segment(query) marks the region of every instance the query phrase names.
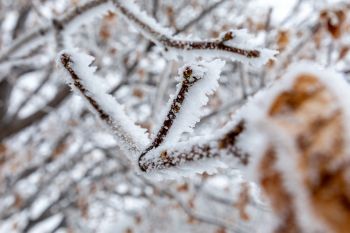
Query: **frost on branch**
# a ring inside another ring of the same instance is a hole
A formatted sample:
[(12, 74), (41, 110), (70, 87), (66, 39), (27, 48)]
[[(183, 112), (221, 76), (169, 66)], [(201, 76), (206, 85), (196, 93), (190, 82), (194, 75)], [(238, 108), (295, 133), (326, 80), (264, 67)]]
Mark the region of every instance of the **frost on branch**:
[(183, 79), (182, 83), (178, 85), (177, 92), (170, 108), (170, 112), (174, 112), (176, 116), (173, 120), (173, 125), (171, 126), (167, 135), (165, 144), (170, 144), (178, 142), (182, 133), (187, 132), (192, 132), (194, 126), (199, 121), (202, 114), (202, 106), (206, 105), (209, 99), (208, 97), (214, 93), (219, 86), (218, 81), (219, 80), (221, 71), (225, 64), (225, 62), (220, 60), (214, 60), (209, 62), (204, 61), (186, 65), (179, 71)]
[(57, 31), (57, 27), (60, 34), (62, 30), (63, 38), (63, 42), (65, 47), (70, 49), (74, 48), (71, 41), (72, 34), (76, 32), (82, 25), (87, 25), (91, 24), (94, 19), (98, 18), (102, 18), (102, 16), (106, 14), (110, 11), (114, 11), (114, 6), (110, 1), (106, 0), (94, 0), (78, 7), (73, 10), (68, 14), (66, 16), (56, 20), (53, 23)]
[(212, 58), (219, 57), (224, 57), (234, 61), (240, 61), (255, 66), (260, 66), (265, 64), (268, 60), (273, 59), (278, 52), (277, 51), (253, 46), (252, 41), (253, 38), (244, 30), (233, 30), (226, 33), (219, 39), (211, 40), (191, 40), (172, 36), (172, 32), (162, 26), (152, 18), (148, 16), (145, 12), (141, 11), (137, 5), (131, 2), (127, 2), (118, 0), (113, 0), (114, 3), (118, 11), (124, 16), (126, 20), (130, 22), (139, 29), (144, 36), (151, 40), (159, 46), (163, 47), (171, 59), (181, 57), (185, 60), (192, 60), (196, 57), (208, 57)]
[(90, 65), (93, 60), (93, 58), (87, 55), (77, 52), (62, 52), (60, 55), (60, 61), (63, 67), (70, 77), (67, 81), (76, 93), (83, 97), (88, 103), (88, 104), (101, 120), (107, 124), (112, 131), (118, 141), (118, 145), (123, 149), (126, 155), (130, 156), (134, 156), (139, 154), (148, 142), (148, 139), (144, 130), (134, 124), (126, 115), (122, 106), (110, 95), (106, 94), (98, 81), (98, 77), (94, 76), (95, 67), (91, 67)]
[[(220, 78), (220, 74), (225, 62), (218, 60), (214, 60), (210, 62), (199, 62), (195, 64), (189, 64), (180, 69), (181, 82), (177, 87), (176, 95), (170, 100), (168, 113), (155, 138), (152, 143), (142, 154), (139, 159), (141, 170), (145, 171), (149, 170), (149, 166), (144, 164), (145, 157), (150, 158), (146, 154), (157, 147), (162, 146), (162, 148), (176, 145), (177, 144), (182, 133), (187, 132), (191, 132), (195, 124), (199, 121), (201, 114), (201, 107), (207, 104), (208, 100), (207, 96), (213, 94), (218, 86), (218, 79)], [(161, 159), (163, 157), (157, 152), (151, 157), (157, 157)]]
[[(349, 137), (349, 86), (338, 74), (330, 70), (324, 70), (312, 64), (307, 63), (292, 67), (290, 72), (271, 89), (258, 99), (250, 112), (256, 114), (247, 114), (247, 130), (242, 139), (246, 145), (247, 151), (256, 157), (255, 166), (251, 168), (255, 171), (255, 177), (269, 199), (279, 221), (273, 232), (325, 232), (347, 232), (350, 228), (350, 185), (349, 172), (350, 168)], [(252, 148), (248, 140), (259, 141), (256, 143), (266, 146)]]
[(76, 30), (81, 25), (90, 23), (94, 19), (98, 16), (108, 12), (108, 10), (113, 10), (114, 8), (109, 0), (93, 0), (78, 6), (69, 11), (68, 13), (61, 17), (52, 19), (48, 24), (32, 30), (17, 39), (8, 47), (3, 50), (0, 54), (0, 62), (4, 62), (11, 57), (16, 56), (22, 56), (47, 41), (49, 37), (54, 31), (56, 34), (61, 34), (63, 31), (64, 43), (70, 47), (68, 36)]
[(171, 176), (172, 173), (184, 176), (196, 173), (215, 171), (218, 167), (227, 167), (222, 161), (229, 159), (232, 163), (232, 159), (237, 166), (248, 166), (250, 161), (249, 155), (236, 146), (240, 134), (245, 130), (244, 122), (233, 123), (232, 121), (229, 125), (219, 132), (209, 137), (199, 137), (187, 142), (180, 142), (175, 145), (165, 146), (161, 146), (153, 150), (146, 154), (142, 162), (142, 167), (145, 172), (159, 171), (167, 176)]
[(162, 38), (161, 41), (163, 46), (167, 49), (170, 56), (175, 58), (179, 56), (187, 61), (199, 56), (211, 58), (220, 57), (229, 59), (233, 61), (238, 61), (257, 67), (261, 66), (271, 59), (278, 53), (277, 51), (263, 48), (259, 48), (253, 44), (254, 38), (248, 34), (246, 30), (232, 30), (223, 34), (220, 38), (211, 40), (191, 40), (179, 38)]

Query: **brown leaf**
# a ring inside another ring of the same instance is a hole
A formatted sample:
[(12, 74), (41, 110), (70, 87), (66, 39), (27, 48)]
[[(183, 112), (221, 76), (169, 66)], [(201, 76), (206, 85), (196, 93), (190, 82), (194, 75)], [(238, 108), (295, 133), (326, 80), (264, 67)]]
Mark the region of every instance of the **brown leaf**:
[(144, 97), (144, 93), (141, 89), (137, 88), (134, 88), (132, 94), (134, 96), (140, 99), (142, 99)]
[(0, 143), (0, 155), (5, 154), (7, 150), (7, 148), (5, 144)]
[(280, 31), (278, 32), (277, 41), (278, 49), (280, 50), (284, 50), (288, 45), (290, 41), (290, 36), (288, 31)]
[(339, 53), (338, 60), (339, 61), (345, 58), (345, 57), (348, 53), (350, 48), (346, 46), (345, 46), (341, 48)]
[[(267, 152), (261, 164), (261, 185), (270, 198), (274, 208), (279, 213), (283, 213), (291, 218), (295, 219), (293, 199), (284, 186), (283, 175), (273, 167), (277, 156), (289, 156), (295, 159), (298, 165), (298, 173), (303, 179), (302, 187), (298, 187), (301, 191), (306, 192), (314, 215), (330, 227), (334, 232), (343, 233), (349, 232), (350, 226), (350, 182), (347, 175), (350, 170), (350, 162), (346, 162), (349, 157), (346, 153), (345, 134), (345, 121), (342, 106), (334, 93), (314, 76), (305, 74), (297, 77), (292, 88), (279, 94), (271, 106), (269, 112), (273, 124), (284, 132), (291, 140), (292, 144), (278, 145), (279, 148), (288, 147), (292, 145), (297, 145), (293, 150), (289, 149), (285, 151), (295, 151), (296, 154), (279, 154), (272, 148)], [(288, 177), (293, 174), (283, 174)]]
[(247, 183), (243, 183), (241, 186), (242, 190), (241, 190), (238, 202), (234, 204), (234, 207), (238, 208), (241, 220), (248, 221), (250, 218), (246, 210), (246, 208), (249, 204), (250, 200), (249, 190), (249, 186)]
[(131, 228), (127, 228), (125, 231), (125, 233), (133, 233), (133, 230)]
[(335, 40), (341, 37), (343, 28), (346, 17), (346, 13), (342, 10), (335, 10), (333, 11), (325, 11), (321, 12), (320, 17), (320, 18), (325, 24), (325, 26), (327, 30)]
[(136, 215), (135, 218), (135, 222), (138, 226), (139, 225), (142, 223), (142, 217), (140, 215)]
[(78, 207), (80, 210), (81, 215), (84, 219), (88, 219), (89, 215), (89, 204), (86, 198), (84, 197), (80, 197), (78, 200), (78, 204), (77, 202)]
[(187, 223), (192, 224), (197, 224), (198, 223), (198, 219), (197, 221), (194, 217), (191, 216), (188, 216), (187, 221)]
[(190, 189), (189, 188), (187, 183), (184, 183), (178, 186), (177, 187), (177, 191), (180, 192), (186, 192)]
[(21, 196), (19, 195), (21, 194), (15, 193), (15, 200), (13, 206), (16, 208), (20, 208), (23, 204), (23, 200)]
[(225, 228), (220, 228), (214, 233), (226, 233), (227, 232)]
[(276, 170), (275, 166), (276, 160), (276, 154), (273, 148), (269, 148), (263, 157), (259, 165), (260, 185), (265, 193), (269, 198), (272, 206), (276, 214), (280, 218), (280, 222), (274, 232), (277, 233), (291, 233), (300, 232), (297, 222), (294, 209), (292, 196), (287, 190), (284, 186), (283, 182), (282, 174)]

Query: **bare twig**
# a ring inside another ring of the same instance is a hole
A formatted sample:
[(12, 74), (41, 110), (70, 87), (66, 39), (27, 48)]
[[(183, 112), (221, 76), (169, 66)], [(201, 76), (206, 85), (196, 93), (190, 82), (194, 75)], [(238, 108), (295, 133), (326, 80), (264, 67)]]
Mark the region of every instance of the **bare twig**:
[(19, 106), (15, 112), (12, 116), (13, 119), (17, 119), (18, 117), (19, 112), (31, 101), (34, 96), (36, 96), (49, 80), (50, 76), (51, 76), (53, 71), (54, 65), (52, 62), (49, 67), (45, 73), (43, 80), (41, 82), (33, 91)]
[(209, 216), (199, 213), (194, 210), (191, 209), (177, 194), (171, 190), (160, 188), (155, 184), (151, 181), (145, 178), (140, 176), (140, 179), (147, 185), (152, 187), (160, 196), (164, 196), (169, 198), (177, 202), (184, 212), (190, 217), (200, 222), (206, 223), (215, 226), (225, 229), (231, 230), (236, 233), (240, 233), (247, 232), (246, 230), (239, 226), (236, 226), (225, 221), (224, 220)]
[(69, 91), (70, 93), (69, 87), (65, 86), (61, 86), (63, 87), (60, 87), (54, 98), (49, 101), (45, 107), (41, 109), (40, 109), (28, 116), (22, 119), (14, 119), (8, 124), (4, 126), (0, 132), (0, 141), (7, 137), (8, 137), (17, 133), (27, 127), (28, 127), (44, 118), (50, 111), (47, 110), (58, 107), (69, 95)]
[(181, 32), (183, 32), (185, 31), (197, 23), (214, 10), (216, 9), (222, 4), (228, 0), (221, 0), (214, 3), (208, 7), (203, 10), (200, 14), (191, 20), (189, 21), (181, 27), (176, 29), (175, 33), (173, 34), (175, 35)]

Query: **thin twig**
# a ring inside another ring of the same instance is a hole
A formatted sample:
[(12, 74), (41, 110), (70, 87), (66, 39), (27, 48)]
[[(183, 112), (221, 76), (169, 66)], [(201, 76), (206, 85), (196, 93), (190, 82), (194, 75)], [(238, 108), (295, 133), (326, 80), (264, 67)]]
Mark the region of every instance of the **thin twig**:
[(95, 8), (101, 5), (109, 2), (109, 0), (93, 0), (85, 4), (77, 7), (71, 11), (61, 18), (57, 19), (53, 19), (51, 24), (43, 26), (34, 30), (29, 32), (16, 40), (10, 46), (0, 53), (0, 63), (5, 61), (14, 53), (26, 45), (32, 42), (40, 37), (44, 37), (56, 30), (60, 31), (76, 18), (79, 17), (86, 12)]
[(192, 86), (202, 77), (197, 77), (192, 74), (192, 68), (188, 66), (185, 69), (182, 74), (182, 78), (183, 78), (180, 89), (176, 96), (173, 100), (169, 111), (164, 121), (155, 138), (149, 147), (145, 149), (138, 159), (141, 170), (145, 171), (148, 169), (143, 166), (143, 157), (151, 150), (158, 147), (164, 140), (172, 126), (175, 119), (180, 111), (181, 108), (185, 99), (185, 96), (188, 92), (191, 86)]
[(211, 50), (222, 51), (227, 52), (233, 54), (237, 54), (244, 57), (251, 58), (259, 58), (261, 54), (259, 50), (253, 49), (244, 49), (224, 44), (222, 40), (193, 41), (191, 40), (182, 40), (176, 39), (169, 35), (163, 34), (165, 29), (158, 25), (159, 28), (155, 28), (143, 19), (138, 16), (124, 5), (122, 4), (120, 0), (113, 0), (114, 4), (121, 14), (122, 14), (131, 22), (137, 25), (146, 35), (152, 39), (154, 43), (160, 44), (167, 49), (175, 49), (191, 51), (192, 50)]
[[(194, 143), (187, 142), (183, 145), (176, 148), (184, 147), (184, 149), (167, 149), (165, 148), (159, 151), (155, 150), (150, 157), (145, 156), (141, 162), (140, 168), (141, 166), (142, 171), (149, 172), (156, 170), (168, 169), (174, 167), (178, 167), (191, 162), (211, 159), (220, 158), (224, 155), (230, 157), (236, 158), (239, 164), (245, 166), (249, 164), (249, 155), (242, 151), (236, 144), (238, 136), (245, 130), (243, 120), (221, 136), (207, 140), (203, 139), (199, 144), (197, 139)], [(178, 144), (184, 144), (183, 142)]]

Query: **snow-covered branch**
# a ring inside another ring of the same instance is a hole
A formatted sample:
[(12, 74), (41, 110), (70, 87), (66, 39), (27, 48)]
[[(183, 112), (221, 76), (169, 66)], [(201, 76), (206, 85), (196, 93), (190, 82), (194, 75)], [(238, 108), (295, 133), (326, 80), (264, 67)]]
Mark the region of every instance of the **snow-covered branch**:
[[(186, 66), (182, 74), (183, 79), (181, 83), (176, 96), (173, 100), (171, 104), (170, 109), (164, 121), (155, 138), (151, 144), (145, 151), (149, 152), (148, 151), (159, 146), (164, 140), (168, 134), (169, 130), (172, 128), (174, 121), (178, 115), (180, 111), (184, 101), (188, 93), (190, 88), (199, 80), (201, 79), (203, 75), (201, 74), (197, 75), (193, 74), (193, 70), (191, 66)], [(141, 154), (140, 158), (141, 160), (142, 156)]]
[(63, 52), (60, 56), (60, 61), (66, 71), (69, 75), (68, 83), (72, 86), (73, 89), (87, 101), (89, 105), (102, 121), (103, 121), (108, 125), (119, 142), (119, 146), (124, 150), (125, 154), (132, 157), (141, 153), (148, 141), (147, 135), (146, 135), (144, 130), (134, 124), (134, 122), (127, 117), (122, 106), (109, 94), (105, 94), (100, 84), (97, 80), (98, 78), (93, 75), (95, 69), (90, 66), (93, 59), (92, 57), (76, 52)]
[(53, 18), (51, 22), (47, 25), (42, 26), (31, 31), (20, 37), (16, 40), (8, 47), (3, 50), (0, 54), (0, 61), (1, 63), (11, 58), (15, 54), (22, 50), (26, 51), (36, 47), (46, 41), (46, 40), (53, 32), (60, 33), (65, 30), (70, 31), (70, 32), (76, 29), (80, 24), (89, 22), (98, 15), (102, 13), (106, 13), (108, 10), (112, 10), (113, 8), (108, 0), (91, 0), (85, 4), (78, 6), (63, 16), (58, 18)]
[[(148, 171), (156, 168), (175, 166), (178, 165), (175, 161), (166, 161), (164, 156), (164, 150), (160, 155), (159, 151), (155, 152), (151, 151), (161, 146), (161, 148), (171, 146), (176, 146), (182, 133), (192, 131), (192, 129), (199, 120), (201, 115), (201, 107), (205, 105), (209, 100), (207, 96), (213, 94), (218, 86), (218, 81), (220, 77), (220, 73), (225, 63), (220, 60), (215, 60), (210, 62), (200, 62), (196, 64), (185, 65), (179, 72), (182, 80), (177, 89), (176, 94), (169, 102), (169, 110), (156, 136), (151, 144), (139, 157), (139, 165), (142, 171)], [(153, 154), (152, 158), (161, 161), (147, 161), (148, 154)], [(176, 155), (173, 160), (177, 160)], [(187, 158), (191, 157), (189, 154)], [(159, 167), (155, 164), (161, 165)]]
[(76, 30), (81, 24), (87, 24), (97, 17), (111, 11), (115, 8), (126, 18), (128, 22), (132, 22), (148, 38), (158, 45), (164, 47), (167, 53), (171, 58), (175, 58), (179, 56), (187, 60), (197, 56), (208, 57), (224, 57), (236, 61), (245, 62), (255, 66), (259, 66), (265, 64), (268, 60), (273, 59), (277, 51), (257, 47), (253, 45), (253, 38), (244, 30), (233, 30), (225, 33), (218, 39), (208, 40), (185, 39), (171, 35), (175, 34), (169, 29), (163, 27), (155, 20), (139, 9), (137, 5), (131, 2), (126, 3), (118, 0), (113, 0), (114, 8), (110, 0), (93, 0), (85, 4), (75, 8), (62, 17), (52, 19), (51, 23), (29, 32), (15, 41), (10, 46), (0, 53), (0, 62), (3, 62), (15, 54), (22, 50), (26, 51), (36, 47), (46, 41), (47, 37), (54, 32), (59, 48), (63, 47), (74, 48), (70, 41), (70, 34)]
[(224, 57), (236, 61), (246, 62), (252, 65), (259, 66), (265, 64), (268, 60), (273, 59), (277, 52), (277, 51), (261, 48), (252, 45), (253, 43), (253, 38), (244, 30), (234, 30), (224, 33), (219, 39), (211, 40), (196, 40), (186, 39), (179, 37), (172, 36), (173, 32), (169, 29), (165, 28), (144, 12), (140, 10), (138, 6), (134, 3), (117, 0), (112, 0), (117, 9), (124, 17), (128, 21), (132, 23), (148, 38), (159, 46), (164, 47), (165, 50), (170, 57), (175, 58), (179, 56), (186, 60), (190, 60), (194, 57)]
[(199, 137), (187, 142), (179, 142), (172, 146), (162, 146), (149, 152), (149, 153), (145, 155), (141, 164), (142, 170), (146, 172), (163, 171), (163, 173), (167, 173), (167, 171), (177, 167), (178, 175), (188, 175), (209, 170), (213, 168), (222, 167), (226, 167), (219, 161), (228, 159), (235, 162), (238, 166), (247, 166), (249, 163), (250, 156), (237, 146), (238, 138), (244, 131), (244, 122), (240, 122), (233, 126), (231, 125), (225, 129), (226, 133), (220, 132), (220, 133), (210, 137)]
[[(182, 232), (299, 233), (347, 233), (349, 229), (350, 209), (349, 176), (350, 128), (347, 121), (350, 117), (349, 85), (350, 43), (348, 37), (350, 26), (350, 4), (343, 1), (325, 1), (301, 0), (279, 6), (271, 1), (184, 0), (174, 1), (151, 0), (147, 2), (135, 0), (30, 1), (13, 0), (0, 5), (0, 232), (143, 232), (166, 233)], [(93, 63), (98, 69), (91, 68), (92, 60), (86, 53), (96, 58)], [(278, 49), (280, 55), (274, 59), (275, 51), (264, 48)], [(344, 78), (335, 71), (342, 71)], [(71, 88), (77, 96), (72, 97)]]

